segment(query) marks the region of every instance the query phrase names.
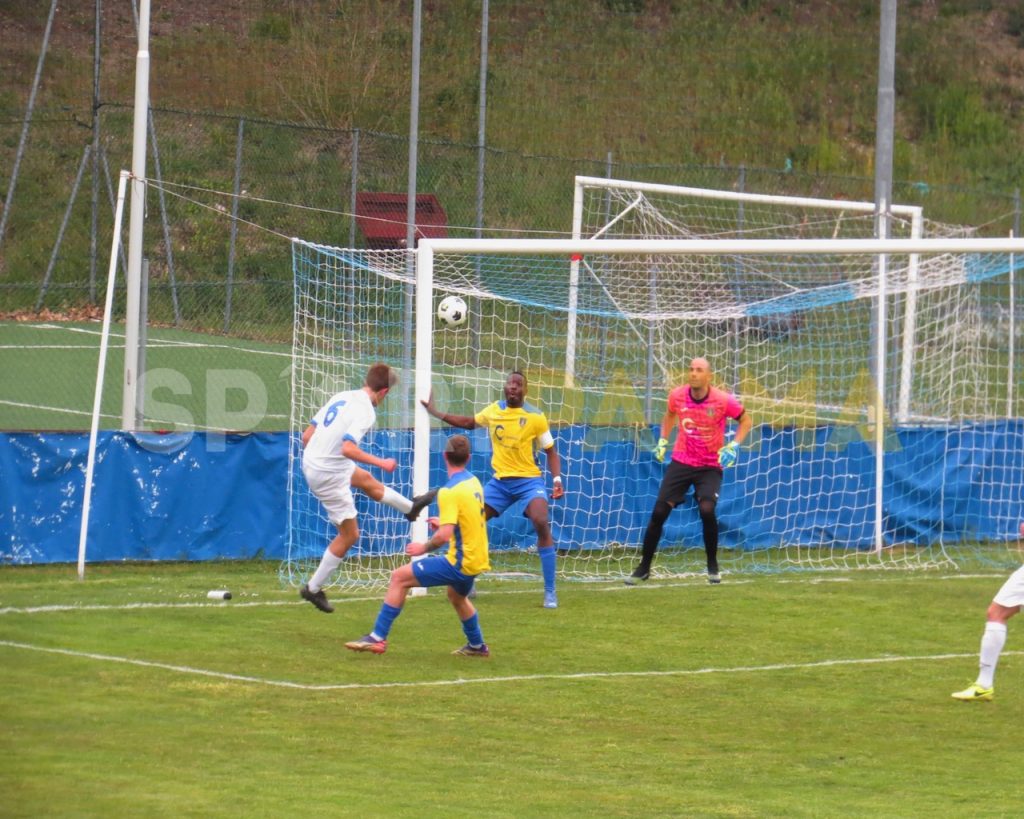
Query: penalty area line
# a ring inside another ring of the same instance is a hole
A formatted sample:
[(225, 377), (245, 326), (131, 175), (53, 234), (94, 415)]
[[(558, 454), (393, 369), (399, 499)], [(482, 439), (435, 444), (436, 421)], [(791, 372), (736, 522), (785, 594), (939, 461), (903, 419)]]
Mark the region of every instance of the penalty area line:
[[(584, 672), (557, 674), (538, 674), (401, 682), (312, 684), (243, 675), (193, 667), (61, 648), (41, 646), (0, 639), (0, 646), (4, 647), (167, 671), (183, 674), (275, 687), (311, 691), (448, 687), (470, 685), (542, 681), (564, 681), (630, 678), (681, 677), (718, 674), (759, 673), (778, 671), (805, 670), (848, 666), (956, 660), (976, 658), (976, 652), (912, 656), (897, 656), (845, 659), (833, 659), (802, 663), (784, 663), (749, 666), (652, 671)], [(1004, 651), (1002, 655), (1022, 655), (1024, 651)]]

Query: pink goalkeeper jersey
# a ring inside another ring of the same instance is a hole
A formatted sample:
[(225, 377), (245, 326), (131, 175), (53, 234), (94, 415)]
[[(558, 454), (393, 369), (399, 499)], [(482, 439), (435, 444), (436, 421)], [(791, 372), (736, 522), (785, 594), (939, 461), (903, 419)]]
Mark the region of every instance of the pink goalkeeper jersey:
[(722, 390), (711, 387), (703, 400), (697, 401), (691, 397), (689, 384), (672, 389), (668, 398), (668, 410), (677, 416), (679, 428), (671, 458), (685, 465), (696, 467), (718, 467), (718, 450), (723, 446), (727, 418), (738, 419), (744, 412), (743, 406), (736, 397)]

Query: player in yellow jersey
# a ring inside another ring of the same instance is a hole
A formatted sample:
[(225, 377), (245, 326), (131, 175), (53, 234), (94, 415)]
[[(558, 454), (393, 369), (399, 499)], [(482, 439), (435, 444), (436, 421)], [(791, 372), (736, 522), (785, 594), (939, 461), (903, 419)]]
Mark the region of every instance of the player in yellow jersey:
[(484, 499), (487, 519), (497, 517), (517, 501), (526, 501), (524, 514), (532, 523), (538, 536), (537, 545), (544, 582), (543, 607), (558, 608), (555, 584), (556, 565), (554, 541), (549, 520), (548, 493), (535, 455), (538, 448), (545, 451), (553, 483), (551, 498), (556, 500), (564, 496), (560, 459), (545, 415), (538, 409), (526, 403), (527, 383), (523, 373), (514, 371), (508, 375), (504, 388), (504, 400), (492, 403), (471, 417), (452, 415), (439, 411), (433, 403), (433, 396), (421, 402), (429, 414), (451, 426), (469, 430), (479, 427), (487, 427), (491, 441), (493, 478), (485, 485)]
[(409, 589), (416, 587), (447, 586), (449, 599), (460, 619), (467, 643), (453, 654), (476, 657), (488, 657), (490, 653), (482, 635), (475, 606), (469, 598), (476, 576), (490, 568), (482, 485), (466, 468), (470, 455), (470, 443), (465, 435), (454, 435), (447, 440), (443, 455), (448, 473), (448, 481), (438, 492), (439, 517), (427, 519), (435, 531), (426, 543), (409, 542), (405, 552), (412, 557), (424, 555), (447, 544), (448, 548), (444, 555), (434, 555), (403, 565), (392, 572), (387, 593), (372, 631), (357, 640), (346, 643), (348, 649), (382, 654), (386, 651), (388, 635), (394, 621), (401, 612)]

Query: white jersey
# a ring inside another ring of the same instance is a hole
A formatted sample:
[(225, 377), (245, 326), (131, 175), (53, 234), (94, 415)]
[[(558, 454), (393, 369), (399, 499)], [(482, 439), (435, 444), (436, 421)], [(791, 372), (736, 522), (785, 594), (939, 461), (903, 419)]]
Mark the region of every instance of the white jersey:
[(341, 454), (341, 447), (347, 439), (358, 445), (375, 423), (377, 413), (369, 396), (363, 389), (336, 393), (316, 414), (310, 423), (316, 427), (303, 452), (303, 467), (324, 471), (333, 470), (352, 462)]

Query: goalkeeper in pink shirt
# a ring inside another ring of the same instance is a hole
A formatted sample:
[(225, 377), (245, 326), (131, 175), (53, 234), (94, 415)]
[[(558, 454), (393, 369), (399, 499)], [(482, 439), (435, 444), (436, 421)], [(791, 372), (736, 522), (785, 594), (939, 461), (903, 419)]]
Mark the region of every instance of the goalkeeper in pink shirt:
[[(740, 445), (752, 429), (752, 421), (739, 400), (728, 392), (711, 386), (712, 372), (709, 361), (699, 356), (690, 361), (688, 383), (669, 392), (667, 409), (661, 423), (660, 438), (653, 454), (658, 462), (664, 462), (672, 427), (678, 425), (679, 430), (643, 540), (640, 564), (624, 582), (628, 585), (636, 585), (648, 579), (665, 523), (671, 513), (684, 499), (692, 485), (701, 520), (709, 584), (721, 583), (717, 558), (718, 542), (718, 524), (716, 509), (724, 468), (736, 464)], [(729, 418), (737, 422), (734, 439), (725, 443), (725, 432)]]

